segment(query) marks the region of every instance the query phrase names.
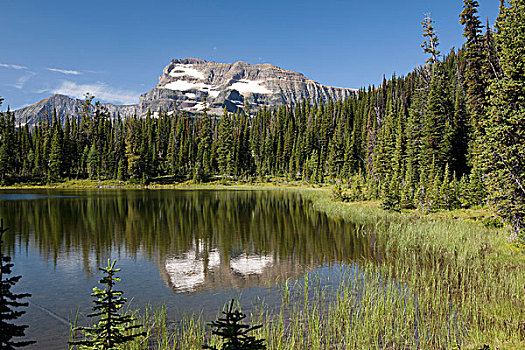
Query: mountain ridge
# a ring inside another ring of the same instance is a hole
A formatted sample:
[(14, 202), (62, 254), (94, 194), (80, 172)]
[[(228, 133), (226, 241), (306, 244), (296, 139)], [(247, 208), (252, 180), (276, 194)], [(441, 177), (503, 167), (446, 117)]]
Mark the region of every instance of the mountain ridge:
[[(210, 114), (221, 115), (225, 107), (229, 112), (245, 109), (246, 102), (252, 111), (265, 107), (274, 107), (285, 104), (292, 105), (305, 100), (312, 102), (345, 99), (358, 91), (354, 89), (326, 86), (306, 77), (301, 73), (284, 69), (268, 63), (254, 65), (240, 61), (233, 63), (220, 63), (197, 58), (186, 58), (182, 59), (173, 59), (163, 69), (157, 83), (152, 90), (141, 95), (137, 104), (129, 105), (119, 105), (108, 103), (100, 103), (110, 111), (111, 117), (134, 115), (144, 116), (150, 109), (154, 114), (158, 109), (196, 114), (204, 109), (204, 98)], [(14, 111), (17, 124), (34, 124), (41, 118), (52, 115), (54, 107), (61, 117), (78, 115), (83, 100), (55, 94), (32, 105)]]

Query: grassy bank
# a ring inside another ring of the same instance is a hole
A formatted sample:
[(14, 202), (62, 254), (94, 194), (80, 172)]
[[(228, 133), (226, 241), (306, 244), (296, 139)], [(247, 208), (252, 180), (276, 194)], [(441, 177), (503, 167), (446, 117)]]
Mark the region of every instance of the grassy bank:
[(446, 339), (446, 346), (431, 346), (427, 348), (450, 348), (455, 347), (476, 348), (483, 344), (490, 344), (491, 348), (510, 349), (525, 349), (525, 261), (523, 252), (507, 242), (508, 233), (505, 229), (487, 228), (479, 222), (472, 222), (471, 217), (482, 215), (477, 211), (458, 211), (445, 214), (439, 213), (425, 216), (413, 211), (408, 213), (393, 213), (382, 211), (375, 205), (337, 203), (322, 195), (313, 196), (314, 207), (330, 216), (364, 224), (369, 228), (368, 232), (376, 237), (377, 251), (382, 253), (380, 261), (362, 263), (366, 269), (405, 283), (416, 296), (424, 316), (423, 322), (425, 330), (450, 330), (450, 322), (461, 324), (462, 341), (458, 344), (445, 334), (434, 333), (435, 339)]
[[(484, 344), (490, 345), (491, 349), (525, 349), (525, 260), (522, 253), (507, 242), (507, 232), (503, 229), (485, 227), (475, 218), (490, 214), (481, 210), (421, 215), (417, 212), (398, 213), (382, 211), (375, 202), (357, 203), (334, 202), (330, 198), (330, 190), (292, 187), (288, 184), (246, 184), (227, 185), (219, 183), (200, 185), (185, 184), (173, 185), (152, 184), (147, 188), (216, 189), (253, 189), (270, 188), (295, 190), (311, 201), (314, 208), (337, 220), (347, 220), (361, 225), (358, 234), (375, 238), (369, 247), (375, 259), (357, 261), (355, 266), (343, 269), (338, 280), (327, 283), (313, 273), (296, 282), (289, 281), (280, 286), (281, 304), (271, 307), (260, 302), (250, 316), (253, 322), (263, 324), (257, 335), (267, 339), (269, 349), (324, 348), (349, 349), (450, 349), (455, 348), (478, 349)], [(150, 310), (141, 315), (141, 322), (146, 326), (148, 337), (136, 343), (132, 348), (175, 349), (200, 349), (205, 337), (210, 338), (210, 331), (197, 315), (171, 323), (163, 310)], [(106, 182), (92, 187), (69, 183), (66, 188), (113, 187)], [(130, 184), (123, 184), (124, 188), (136, 188)]]
[(121, 181), (112, 179), (106, 180), (78, 179), (68, 179), (50, 183), (42, 182), (32, 182), (14, 183), (4, 186), (0, 186), (0, 190), (5, 189), (86, 189), (98, 188), (99, 189), (108, 188), (137, 189), (240, 189), (256, 189), (279, 188), (312, 188), (312, 185), (306, 185), (299, 181), (289, 181), (280, 177), (268, 177), (260, 180), (246, 181), (232, 181), (218, 177), (209, 181), (205, 182), (196, 183), (192, 180), (176, 179), (172, 177), (159, 177), (152, 179), (145, 184), (138, 181)]

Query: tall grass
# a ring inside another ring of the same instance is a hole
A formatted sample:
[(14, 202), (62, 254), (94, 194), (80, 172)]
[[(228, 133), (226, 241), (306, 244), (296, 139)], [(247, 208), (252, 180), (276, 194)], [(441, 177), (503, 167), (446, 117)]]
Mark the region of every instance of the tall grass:
[[(357, 234), (375, 237), (370, 248), (376, 258), (371, 260), (362, 259), (351, 266), (344, 266), (329, 280), (319, 274), (306, 274), (302, 280), (283, 282), (275, 291), (281, 294), (280, 305), (270, 306), (260, 300), (250, 313), (250, 322), (264, 325), (257, 331), (257, 336), (266, 339), (269, 349), (477, 349), (488, 343), (492, 348), (525, 349), (525, 266), (523, 254), (508, 244), (504, 229), (490, 229), (474, 223), (448, 219), (419, 218), (409, 214), (388, 213), (369, 205), (356, 205), (332, 202), (325, 191), (300, 191), (311, 200), (315, 208), (333, 217), (348, 220), (362, 225)], [(130, 349), (199, 349), (206, 339), (211, 344), (218, 344), (219, 340), (210, 334), (210, 330), (199, 316), (190, 316), (176, 323), (167, 322), (165, 308), (153, 309), (148, 307), (139, 321), (146, 326), (148, 336), (139, 343), (130, 345)]]
[[(484, 343), (507, 348), (522, 348), (523, 331), (509, 324), (495, 321), (496, 314), (477, 298), (449, 298), (450, 290), (445, 290), (442, 284), (432, 286), (426, 284), (435, 280), (426, 271), (403, 284), (393, 277), (398, 271), (392, 267), (385, 269), (381, 266), (364, 264), (348, 268), (343, 268), (337, 281), (330, 283), (324, 278), (311, 273), (287, 289), (281, 288), (282, 303), (276, 308), (260, 302), (250, 313), (251, 324), (263, 324), (262, 328), (256, 331), (256, 336), (267, 340), (268, 349), (430, 349), (477, 348)], [(167, 323), (165, 309), (149, 311), (139, 320), (148, 331), (148, 338), (130, 345), (129, 349), (199, 349), (207, 338), (210, 344), (218, 344), (220, 340), (214, 337), (199, 316), (190, 316), (177, 323)], [(523, 318), (523, 310), (505, 307), (499, 312), (517, 320)], [(410, 287), (416, 279), (424, 281), (419, 288)], [(285, 296), (289, 292), (287, 302)]]

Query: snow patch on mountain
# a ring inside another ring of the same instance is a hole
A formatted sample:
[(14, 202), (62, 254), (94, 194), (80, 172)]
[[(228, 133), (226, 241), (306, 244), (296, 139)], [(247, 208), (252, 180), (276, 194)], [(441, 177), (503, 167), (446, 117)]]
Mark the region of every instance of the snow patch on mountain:
[(211, 88), (212, 86), (209, 85), (204, 83), (194, 83), (183, 80), (178, 80), (166, 84), (166, 85), (162, 86), (163, 88), (177, 91), (198, 90), (206, 90)]
[(220, 91), (219, 91), (212, 90), (208, 91), (208, 93), (211, 97), (216, 98), (219, 96), (220, 92)]
[(204, 108), (204, 103), (202, 102), (198, 102), (200, 103), (196, 103), (192, 108), (198, 111), (202, 111)]
[(190, 76), (199, 79), (205, 79), (204, 74), (201, 72), (188, 65), (180, 64), (178, 64), (173, 67), (169, 73), (170, 76), (177, 78), (185, 76)]
[(251, 93), (269, 94), (273, 92), (265, 87), (266, 86), (261, 85), (263, 81), (259, 80), (257, 81), (245, 79), (241, 79), (241, 80), (231, 85), (229, 89), (233, 90), (237, 90), (239, 92), (244, 95)]

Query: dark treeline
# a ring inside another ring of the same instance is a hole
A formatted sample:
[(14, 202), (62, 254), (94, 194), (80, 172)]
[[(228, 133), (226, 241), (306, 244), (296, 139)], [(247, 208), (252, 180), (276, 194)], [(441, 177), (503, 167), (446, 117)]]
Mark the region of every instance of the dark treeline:
[(218, 175), (247, 180), (276, 176), (312, 183), (336, 183), (346, 188), (340, 192), (353, 200), (380, 199), (384, 207), (389, 209), (418, 208), (426, 211), (483, 205), (488, 200), (495, 204), (501, 216), (514, 226), (516, 233), (522, 228), (525, 215), (524, 166), (524, 58), (523, 1), (513, 0), (502, 6), (494, 31), (488, 24), (483, 28), (477, 14), (477, 1), (465, 0), (460, 20), (464, 27), (465, 46), (442, 57), (437, 49), (439, 42), (432, 20), (427, 16), (422, 23), (424, 40), (422, 47), (429, 57), (425, 65), (417, 68), (406, 76), (383, 79), (382, 86), (363, 89), (345, 101), (328, 101), (311, 104), (307, 102), (249, 113), (225, 113), (220, 117), (209, 116), (205, 111), (196, 117), (159, 110), (157, 118), (152, 116), (111, 119), (109, 113), (98, 104), (91, 108), (92, 98), (87, 98), (78, 118), (54, 116), (42, 119), (32, 130), (26, 125), (17, 129), (12, 112), (0, 116), (0, 171), (3, 182), (43, 180), (51, 181), (67, 178), (114, 179), (146, 182), (161, 175), (202, 181)]

